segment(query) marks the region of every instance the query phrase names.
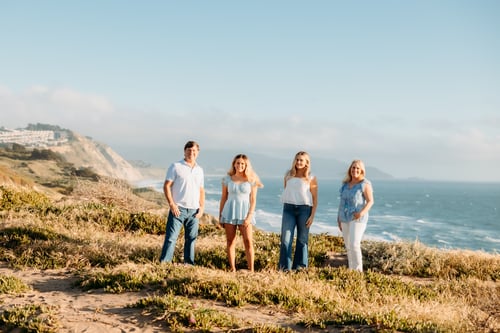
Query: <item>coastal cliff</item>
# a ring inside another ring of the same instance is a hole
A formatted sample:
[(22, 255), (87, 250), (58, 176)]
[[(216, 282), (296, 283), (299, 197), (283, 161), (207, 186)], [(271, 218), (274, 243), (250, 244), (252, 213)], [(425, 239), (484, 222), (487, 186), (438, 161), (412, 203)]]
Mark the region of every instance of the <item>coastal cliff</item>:
[(74, 136), (72, 140), (63, 145), (51, 147), (49, 149), (62, 155), (69, 162), (78, 167), (90, 168), (96, 173), (101, 175), (133, 182), (137, 181), (143, 178), (142, 173), (107, 145), (93, 140), (73, 132)]
[(51, 151), (60, 155), (66, 162), (71, 164), (77, 169), (89, 169), (101, 176), (109, 177), (127, 181), (131, 183), (139, 181), (145, 177), (139, 168), (135, 167), (107, 145), (67, 129), (63, 129), (58, 126), (43, 124), (30, 124), (24, 129), (17, 129), (13, 130), (0, 128), (0, 145), (6, 149), (12, 149), (18, 152), (22, 151), (26, 152)]

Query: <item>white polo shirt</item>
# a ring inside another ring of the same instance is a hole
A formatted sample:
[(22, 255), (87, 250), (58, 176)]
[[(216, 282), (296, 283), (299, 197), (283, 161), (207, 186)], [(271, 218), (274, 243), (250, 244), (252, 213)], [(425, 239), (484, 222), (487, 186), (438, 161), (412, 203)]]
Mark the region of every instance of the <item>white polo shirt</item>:
[(189, 209), (196, 209), (200, 208), (200, 189), (204, 187), (204, 172), (201, 166), (197, 164), (192, 168), (187, 164), (185, 160), (181, 160), (170, 165), (167, 171), (165, 179), (173, 182), (171, 189), (174, 202), (181, 207)]

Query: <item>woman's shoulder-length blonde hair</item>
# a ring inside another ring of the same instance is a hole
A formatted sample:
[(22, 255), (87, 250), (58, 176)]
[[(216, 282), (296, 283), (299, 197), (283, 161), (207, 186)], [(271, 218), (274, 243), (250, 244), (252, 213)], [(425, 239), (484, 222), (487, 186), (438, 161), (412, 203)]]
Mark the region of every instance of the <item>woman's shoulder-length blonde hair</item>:
[(303, 157), (305, 159), (306, 163), (304, 177), (307, 180), (309, 180), (311, 176), (311, 162), (310, 157), (308, 153), (304, 151), (300, 151), (296, 153), (292, 162), (291, 168), (286, 172), (285, 177), (288, 178), (295, 177), (297, 173), (296, 166), (296, 161), (299, 157)]
[(264, 186), (256, 172), (254, 170), (250, 161), (250, 160), (247, 155), (243, 154), (237, 154), (233, 159), (231, 163), (231, 167), (227, 173), (230, 177), (236, 174), (235, 163), (238, 159), (242, 159), (245, 161), (246, 167), (244, 173), (248, 181), (256, 186), (260, 188)]
[(353, 166), (358, 165), (361, 170), (361, 172), (364, 180), (366, 173), (364, 162), (361, 160), (357, 159), (352, 161), (348, 169), (347, 170), (346, 175), (343, 180), (343, 183), (348, 183), (352, 180), (351, 169)]

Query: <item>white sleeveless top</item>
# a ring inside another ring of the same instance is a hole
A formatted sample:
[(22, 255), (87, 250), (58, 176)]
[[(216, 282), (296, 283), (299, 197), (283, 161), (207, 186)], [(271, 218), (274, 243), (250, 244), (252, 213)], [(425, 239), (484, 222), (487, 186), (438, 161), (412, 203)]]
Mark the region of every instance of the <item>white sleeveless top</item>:
[(310, 180), (308, 181), (303, 178), (294, 177), (288, 178), (286, 182), (286, 186), (283, 191), (281, 198), (282, 203), (285, 203), (297, 205), (306, 205), (311, 206), (313, 205), (312, 194), (310, 190), (310, 181), (315, 177), (310, 175)]

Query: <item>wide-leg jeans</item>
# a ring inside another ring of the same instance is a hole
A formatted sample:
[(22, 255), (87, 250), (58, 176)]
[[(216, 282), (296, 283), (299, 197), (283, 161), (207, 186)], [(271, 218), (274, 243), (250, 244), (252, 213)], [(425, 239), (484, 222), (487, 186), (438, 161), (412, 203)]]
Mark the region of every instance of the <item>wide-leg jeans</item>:
[[(307, 221), (310, 216), (312, 209), (312, 207), (308, 205), (297, 205), (284, 203), (283, 208), (281, 234), (281, 239), (279, 265), (279, 270), (286, 270), (304, 268), (308, 267), (308, 249), (309, 229), (306, 225)], [(292, 248), (294, 237), (295, 229), (297, 229), (297, 235), (295, 251), (292, 264)]]
[(161, 255), (160, 260), (162, 262), (171, 262), (174, 254), (176, 242), (182, 227), (184, 227), (184, 263), (187, 264), (194, 265), (195, 255), (195, 242), (198, 235), (199, 224), (199, 220), (195, 217), (198, 212), (198, 209), (190, 209), (179, 207), (180, 215), (176, 217), (170, 212), (169, 212), (166, 225), (166, 233)]

